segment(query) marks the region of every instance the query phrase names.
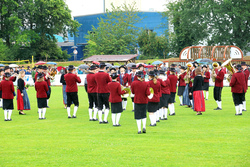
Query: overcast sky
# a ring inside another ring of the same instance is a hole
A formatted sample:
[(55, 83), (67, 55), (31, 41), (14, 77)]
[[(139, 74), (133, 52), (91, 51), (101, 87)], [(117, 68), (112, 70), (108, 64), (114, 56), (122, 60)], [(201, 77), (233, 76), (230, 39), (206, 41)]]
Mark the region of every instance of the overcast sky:
[[(66, 0), (67, 5), (68, 3), (69, 8), (72, 12), (72, 16), (89, 15), (89, 14), (102, 13), (103, 11), (103, 0)], [(167, 0), (142, 0), (141, 3), (142, 3), (141, 6), (142, 11), (149, 11), (150, 7), (152, 10), (152, 8), (156, 11), (163, 11), (164, 9), (163, 4), (165, 4)]]

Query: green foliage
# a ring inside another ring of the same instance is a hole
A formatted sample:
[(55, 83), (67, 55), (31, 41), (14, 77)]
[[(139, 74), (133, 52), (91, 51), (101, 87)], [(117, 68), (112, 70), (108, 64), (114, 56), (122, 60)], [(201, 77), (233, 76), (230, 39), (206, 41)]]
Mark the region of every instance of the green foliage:
[(8, 47), (6, 47), (6, 46), (1, 38), (0, 39), (0, 60), (6, 60), (6, 56), (7, 58), (6, 52), (8, 52)]
[(95, 54), (99, 55), (103, 55), (105, 54), (109, 55), (122, 54), (134, 54), (137, 43), (136, 37), (138, 33), (139, 29), (134, 24), (139, 22), (141, 19), (138, 15), (137, 11), (134, 7), (135, 4), (131, 5), (127, 5), (125, 4), (116, 8), (112, 3), (112, 11), (107, 10), (103, 17), (99, 19), (98, 28), (92, 27), (92, 30), (84, 37), (88, 40), (88, 44), (86, 47), (86, 55), (91, 56)]
[(32, 54), (36, 60), (48, 58), (55, 59), (65, 59), (69, 56), (64, 54), (56, 44), (56, 39), (53, 34), (61, 34), (66, 38), (68, 31), (70, 35), (76, 35), (77, 29), (80, 25), (77, 21), (72, 20), (71, 16), (71, 12), (66, 4), (63, 0), (52, 0), (48, 1), (42, 0), (2, 0), (0, 3), (0, 14), (1, 12), (0, 21), (0, 38), (2, 38), (6, 41), (6, 45), (16, 54), (12, 58), (16, 59), (20, 58), (21, 59), (26, 58), (31, 59)]
[(157, 36), (157, 33), (155, 32), (150, 32), (152, 31), (145, 29), (147, 30), (142, 30), (140, 34), (138, 36), (138, 44), (140, 48), (139, 48), (142, 53), (142, 54), (140, 57), (140, 59), (145, 59), (162, 58), (166, 59), (166, 54), (169, 52), (168, 47), (168, 41), (166, 37), (162, 35), (163, 36)]

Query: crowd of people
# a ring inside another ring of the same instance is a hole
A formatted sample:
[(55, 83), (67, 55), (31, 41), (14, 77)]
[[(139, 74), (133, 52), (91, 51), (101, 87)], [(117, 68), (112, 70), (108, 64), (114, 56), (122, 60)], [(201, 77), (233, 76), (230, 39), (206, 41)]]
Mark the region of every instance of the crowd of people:
[[(85, 82), (85, 88), (88, 94), (89, 107), (88, 112), (90, 121), (99, 121), (100, 124), (107, 124), (110, 108), (112, 115), (112, 124), (116, 127), (121, 126), (119, 122), (123, 111), (126, 110), (128, 98), (132, 98), (132, 105), (135, 119), (137, 123), (138, 133), (146, 133), (146, 124), (147, 110), (149, 114), (150, 126), (156, 126), (160, 120), (167, 120), (169, 116), (173, 116), (176, 114), (175, 109), (175, 98), (177, 93), (180, 101), (180, 105), (192, 108), (196, 113), (196, 115), (201, 115), (206, 109), (204, 100), (208, 100), (209, 84), (210, 77), (214, 79), (215, 83), (213, 94), (217, 105), (216, 110), (222, 110), (222, 106), (221, 95), (223, 87), (223, 81), (226, 70), (221, 67), (221, 62), (217, 62), (216, 68), (211, 72), (208, 65), (199, 66), (197, 62), (189, 63), (185, 66), (177, 67), (174, 63), (167, 70), (156, 66), (145, 71), (144, 64), (133, 65), (128, 69), (124, 64), (118, 68), (107, 68), (105, 63), (101, 62), (99, 65), (93, 64), (88, 70), (85, 81), (81, 80), (75, 67), (71, 65), (61, 71), (61, 77), (60, 81), (62, 84), (64, 108), (67, 109), (68, 118), (77, 118), (76, 114), (79, 106), (77, 83)], [(17, 96), (17, 108), (20, 115), (25, 115), (24, 110), (30, 110), (30, 104), (27, 92), (26, 93), (27, 86), (24, 80), (24, 77), (27, 71), (21, 69), (18, 73), (12, 72), (10, 66), (5, 66), (4, 69), (0, 69), (0, 77), (1, 81), (0, 86), (1, 104), (4, 111), (5, 121), (11, 121), (11, 115), (14, 108), (13, 102), (14, 96)], [(242, 111), (246, 111), (246, 103), (245, 96), (248, 86), (249, 71), (245, 62), (234, 66), (235, 70), (230, 80), (231, 90), (237, 116), (242, 115)], [(51, 92), (50, 81), (53, 78), (51, 74), (54, 70), (49, 70), (47, 66), (40, 65), (36, 69), (34, 77), (39, 119), (45, 119), (46, 110), (49, 106), (49, 100)], [(17, 91), (15, 91), (13, 82), (17, 79)], [(72, 115), (70, 107), (74, 103), (74, 110)]]

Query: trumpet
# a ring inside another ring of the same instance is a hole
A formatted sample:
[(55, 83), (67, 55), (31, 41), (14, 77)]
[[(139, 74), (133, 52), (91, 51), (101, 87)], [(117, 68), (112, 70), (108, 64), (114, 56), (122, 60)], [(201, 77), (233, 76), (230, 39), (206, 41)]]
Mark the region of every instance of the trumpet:
[(194, 64), (190, 63), (185, 64), (187, 65), (187, 69), (185, 70), (187, 74), (184, 79), (185, 81), (185, 83), (189, 83), (190, 81), (190, 76), (189, 71), (190, 73), (190, 68), (194, 66), (192, 65)]
[(228, 72), (229, 70), (231, 74), (228, 75), (227, 80), (229, 83), (231, 81), (232, 75), (236, 72), (234, 68), (231, 63), (232, 59), (230, 59), (226, 61), (222, 64), (222, 67), (226, 67), (228, 70)]
[(215, 77), (214, 76), (215, 72), (215, 68), (216, 68), (220, 65), (216, 62), (215, 62), (211, 65), (213, 66), (212, 75), (212, 81), (215, 82)]

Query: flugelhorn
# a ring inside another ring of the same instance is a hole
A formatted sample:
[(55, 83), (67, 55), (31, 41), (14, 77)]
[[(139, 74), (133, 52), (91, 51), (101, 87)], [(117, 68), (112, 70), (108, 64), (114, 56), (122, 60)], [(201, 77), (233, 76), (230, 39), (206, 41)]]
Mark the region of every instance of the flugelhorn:
[(215, 82), (215, 77), (214, 76), (215, 72), (215, 68), (216, 68), (220, 65), (216, 62), (215, 62), (211, 65), (213, 66), (212, 75), (212, 81)]
[(228, 71), (230, 71), (231, 74), (228, 75), (227, 80), (229, 83), (231, 79), (233, 74), (236, 72), (234, 68), (231, 63), (232, 59), (230, 59), (226, 61), (222, 64), (222, 67), (226, 67)]

